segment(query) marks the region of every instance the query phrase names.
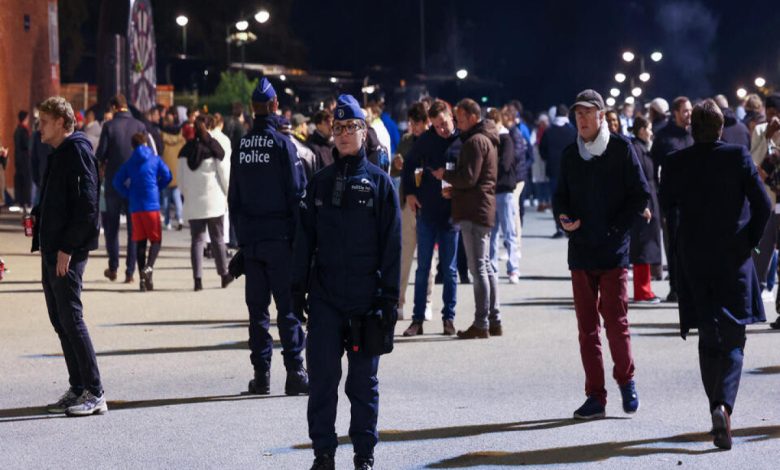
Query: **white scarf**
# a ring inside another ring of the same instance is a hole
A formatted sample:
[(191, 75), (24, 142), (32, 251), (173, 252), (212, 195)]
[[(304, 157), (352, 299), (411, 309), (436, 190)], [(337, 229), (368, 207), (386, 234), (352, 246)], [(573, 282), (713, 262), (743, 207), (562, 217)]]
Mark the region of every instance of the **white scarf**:
[(598, 134), (594, 140), (590, 142), (584, 142), (578, 134), (577, 139), (577, 143), (580, 155), (585, 161), (589, 161), (594, 157), (602, 155), (606, 150), (610, 137), (610, 133), (606, 119), (603, 119)]

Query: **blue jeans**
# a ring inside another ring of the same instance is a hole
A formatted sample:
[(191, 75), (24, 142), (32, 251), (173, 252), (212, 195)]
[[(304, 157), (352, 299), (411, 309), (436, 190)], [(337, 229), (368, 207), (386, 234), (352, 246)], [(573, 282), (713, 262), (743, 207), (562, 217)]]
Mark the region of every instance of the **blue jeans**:
[(457, 251), (459, 231), (429, 223), (421, 217), (417, 217), (417, 254), (418, 262), (415, 277), (414, 298), (413, 321), (424, 322), (428, 288), (428, 282), (433, 256), (434, 246), (438, 241), (440, 265), (443, 269), (443, 291), (442, 298), (443, 302), (442, 315), (443, 320), (454, 320), (457, 289)]
[(178, 187), (167, 187), (162, 190), (161, 195), (161, 203), (164, 219), (164, 225), (168, 225), (170, 222), (170, 213), (169, 208), (171, 199), (174, 204), (175, 210), (175, 216), (177, 221), (182, 220), (182, 198), (181, 193)]
[(519, 272), (519, 254), (517, 246), (515, 220), (516, 216), (512, 192), (496, 193), (496, 222), (492, 230), (490, 242), (490, 258), (493, 269), (497, 274), (499, 272), (498, 263), (498, 256), (499, 250), (497, 245), (498, 239), (498, 234), (500, 229), (504, 243), (504, 247), (508, 250), (507, 271), (509, 275)]

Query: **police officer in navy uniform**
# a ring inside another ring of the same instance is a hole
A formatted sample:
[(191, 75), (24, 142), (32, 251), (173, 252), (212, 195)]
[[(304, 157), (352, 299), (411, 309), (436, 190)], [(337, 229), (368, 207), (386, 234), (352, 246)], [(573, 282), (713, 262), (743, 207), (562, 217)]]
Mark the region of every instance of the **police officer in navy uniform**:
[(314, 174), (301, 205), (301, 218), (296, 237), (293, 288), (296, 306), (308, 305), (307, 363), (309, 368), (310, 390), (307, 416), (315, 457), (312, 470), (333, 469), (337, 438), (335, 425), (342, 354), (347, 350), (348, 366), (345, 390), (351, 404), (351, 421), (349, 433), (355, 452), (354, 468), (364, 470), (373, 468), (373, 451), (378, 439), (377, 425), (379, 396), (377, 375), (379, 355), (392, 351), (392, 339), (397, 316), (396, 307), (399, 295), (401, 238), (399, 201), (390, 177), (377, 166), (367, 161), (366, 146), (367, 127), (364, 114), (354, 97), (342, 94), (338, 99), (333, 130), (336, 147), (333, 152), (335, 163)]
[(270, 82), (264, 77), (252, 94), (252, 105), (255, 117), (253, 130), (240, 139), (240, 146), (232, 153), (228, 200), (229, 208), (243, 256), (246, 278), (245, 297), (249, 312), (249, 335), (250, 357), (254, 370), (254, 379), (249, 382), (249, 393), (270, 394), (270, 371), (273, 343), (269, 330), (270, 324), (269, 304), (273, 295), (277, 311), (277, 322), (287, 376), (284, 390), (287, 395), (307, 394), (308, 390), (308, 377), (303, 365), (304, 333), (299, 317), (293, 313), (291, 298), (291, 271), (292, 249), (299, 203), (304, 193), (306, 181), (294, 145), (276, 129), (275, 111), (279, 108), (276, 94)]

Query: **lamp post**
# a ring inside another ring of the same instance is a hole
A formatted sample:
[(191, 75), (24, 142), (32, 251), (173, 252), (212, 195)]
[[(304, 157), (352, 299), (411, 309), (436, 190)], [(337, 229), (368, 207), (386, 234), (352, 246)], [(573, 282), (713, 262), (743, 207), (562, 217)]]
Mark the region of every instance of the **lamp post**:
[(459, 69), (456, 73), (456, 77), (460, 80), (464, 80), (466, 79), (468, 75), (468, 71), (465, 69)]
[[(628, 66), (638, 60), (638, 74), (619, 72), (615, 74), (614, 78), (617, 83), (627, 85), (626, 99), (625, 101), (631, 104), (645, 91), (639, 85), (648, 83), (651, 78), (651, 74), (646, 70), (645, 61), (645, 56), (626, 49), (621, 55), (621, 58)], [(653, 51), (649, 56), (651, 61), (657, 63), (663, 59), (663, 54), (659, 51)], [(616, 98), (618, 95), (612, 93), (614, 87), (611, 91), (612, 96)], [(641, 83), (637, 84), (637, 79)]]
[(182, 42), (183, 56), (186, 57), (187, 47), (187, 31), (188, 17), (183, 15), (179, 15), (176, 19), (176, 24), (182, 28)]
[[(231, 28), (229, 24), (226, 29), (227, 37), (227, 49), (228, 65), (230, 62), (230, 44), (234, 42), (241, 48), (241, 70), (245, 69), (245, 47), (247, 43), (255, 41), (257, 37), (255, 34), (248, 30), (250, 25), (249, 21), (245, 19), (239, 19), (233, 26), (237, 32), (233, 34), (230, 33)], [(264, 9), (255, 12), (254, 19), (258, 24), (264, 24), (270, 20), (270, 13)]]

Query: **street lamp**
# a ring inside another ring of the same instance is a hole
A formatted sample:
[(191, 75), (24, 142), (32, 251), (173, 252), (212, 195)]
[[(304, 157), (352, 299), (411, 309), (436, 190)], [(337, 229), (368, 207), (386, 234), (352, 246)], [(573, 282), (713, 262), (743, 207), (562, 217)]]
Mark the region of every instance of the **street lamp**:
[(623, 73), (617, 73), (614, 77), (617, 82), (619, 83), (623, 83), (626, 79), (626, 75)]
[(254, 18), (258, 23), (263, 24), (267, 22), (270, 18), (270, 14), (267, 10), (263, 9), (257, 12), (254, 16)]
[(629, 62), (629, 63), (633, 61), (635, 57), (635, 55), (634, 53), (629, 51), (625, 51), (622, 55), (622, 57), (625, 62)]
[(456, 72), (456, 77), (461, 80), (462, 80), (466, 79), (468, 75), (468, 71), (465, 69), (461, 69)]
[(248, 29), (249, 25), (248, 21), (244, 20), (243, 20), (236, 22), (235, 26), (238, 31), (245, 31)]
[(635, 87), (631, 90), (631, 94), (634, 96), (632, 97), (639, 97), (642, 93), (642, 89), (639, 87)]
[(625, 99), (625, 103), (633, 105), (634, 103), (635, 105), (635, 99), (633, 96), (629, 96)]
[(620, 94), (620, 90), (617, 88), (612, 88), (610, 91), (610, 95), (613, 97), (618, 97)]
[(606, 105), (610, 107), (614, 107), (616, 103), (616, 101), (614, 97), (608, 97), (606, 100)]
[(330, 83), (335, 84), (339, 81), (338, 80), (336, 77), (330, 77), (330, 80), (329, 78)]
[(281, 74), (279, 77), (280, 81), (285, 82), (287, 78), (285, 74)]
[(650, 56), (651, 60), (654, 62), (658, 62), (662, 60), (663, 56), (663, 54), (659, 51), (654, 51)]
[(186, 27), (188, 23), (188, 17), (183, 15), (179, 15), (175, 20), (178, 26), (182, 27), (182, 38), (183, 56), (186, 56), (187, 42), (187, 37), (186, 33), (187, 29)]
[(747, 95), (747, 90), (744, 88), (739, 88), (738, 90), (737, 88), (736, 94), (739, 99), (744, 99)]
[(754, 83), (757, 87), (761, 88), (765, 86), (766, 84), (766, 80), (762, 77), (758, 76), (754, 81)]
[(650, 75), (648, 72), (644, 72), (639, 75), (639, 77), (640, 81), (645, 82), (646, 82), (650, 80)]

